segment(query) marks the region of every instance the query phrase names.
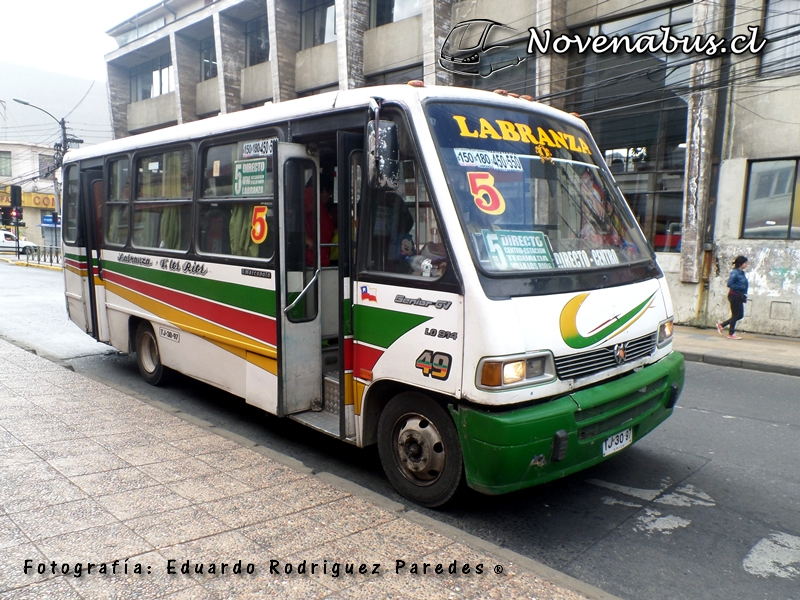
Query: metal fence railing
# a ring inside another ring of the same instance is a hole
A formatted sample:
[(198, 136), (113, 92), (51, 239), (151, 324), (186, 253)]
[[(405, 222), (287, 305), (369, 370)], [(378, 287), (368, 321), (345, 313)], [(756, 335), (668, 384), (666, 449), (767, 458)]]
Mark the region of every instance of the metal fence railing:
[(25, 255), (26, 262), (29, 264), (48, 264), (52, 266), (62, 266), (62, 251), (60, 246), (38, 246), (35, 248), (29, 248)]

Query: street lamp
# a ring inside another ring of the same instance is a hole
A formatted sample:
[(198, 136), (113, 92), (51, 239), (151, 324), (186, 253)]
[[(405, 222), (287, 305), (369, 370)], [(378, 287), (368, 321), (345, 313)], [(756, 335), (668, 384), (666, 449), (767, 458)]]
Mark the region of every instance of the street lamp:
[[(46, 114), (59, 124), (61, 131), (61, 146), (56, 158), (56, 168), (59, 168), (63, 162), (63, 157), (68, 148), (68, 141), (66, 127), (66, 123), (64, 118), (59, 119), (46, 110), (23, 99), (13, 98), (14, 101), (20, 104), (32, 107)], [(55, 182), (56, 200), (55, 213), (57, 216), (60, 212), (60, 206), (58, 190), (58, 182), (56, 178)]]

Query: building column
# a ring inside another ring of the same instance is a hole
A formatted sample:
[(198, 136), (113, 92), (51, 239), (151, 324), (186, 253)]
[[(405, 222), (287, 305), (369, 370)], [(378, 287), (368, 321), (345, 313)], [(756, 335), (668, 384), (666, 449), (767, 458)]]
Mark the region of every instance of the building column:
[(300, 0), (267, 0), (270, 47), (270, 61), (272, 66), (273, 88), (273, 101), (278, 102), (296, 98), (296, 78), (295, 74), (297, 53), (300, 48)]
[(364, 83), (363, 59), (364, 36), (369, 24), (369, 15), (370, 5), (369, 0), (343, 0), (336, 2), (337, 54), (339, 89), (344, 90), (362, 87)]
[(107, 89), (113, 137), (116, 139), (128, 136), (127, 107), (131, 102), (130, 87), (130, 73), (128, 68), (118, 66), (112, 63), (106, 64), (108, 78)]
[(232, 20), (218, 12), (213, 14), (213, 22), (215, 46), (217, 54), (217, 74), (220, 97), (220, 113), (225, 114), (241, 110), (241, 72), (246, 63), (246, 56), (245, 31), (240, 23)]
[[(563, 110), (565, 106), (565, 97), (554, 100), (548, 100), (548, 96), (565, 91), (568, 68), (568, 58), (566, 54), (557, 54), (550, 52), (546, 54), (536, 54), (535, 75), (535, 91), (536, 99), (546, 104)], [(567, 3), (560, 0), (546, 0), (536, 3), (535, 26), (539, 32), (549, 29), (553, 31), (553, 38), (566, 31), (566, 9)]]
[[(695, 91), (689, 96), (687, 126), (687, 150), (681, 245), (681, 281), (685, 283), (697, 283), (701, 281), (703, 266), (704, 243), (709, 197), (718, 91), (715, 84), (719, 80), (720, 58), (697, 60), (691, 64), (691, 86)], [(718, 0), (696, 0), (693, 5), (693, 35), (707, 37), (712, 34), (722, 36), (724, 7)]]
[(439, 63), (441, 49), (452, 27), (453, 0), (423, 0), (422, 24), (423, 67), (425, 85), (453, 85), (453, 74), (443, 69)]
[(199, 44), (193, 39), (184, 37), (173, 32), (170, 35), (171, 52), (176, 82), (176, 95), (178, 122), (180, 124), (197, 120), (196, 99), (196, 90), (200, 77)]

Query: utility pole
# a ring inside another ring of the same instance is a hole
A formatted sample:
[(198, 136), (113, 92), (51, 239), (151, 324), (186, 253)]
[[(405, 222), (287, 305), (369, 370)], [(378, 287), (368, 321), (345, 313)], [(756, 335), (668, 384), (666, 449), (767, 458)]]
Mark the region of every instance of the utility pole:
[[(25, 100), (17, 98), (12, 98), (16, 102), (34, 108), (46, 114), (59, 124), (61, 135), (61, 142), (55, 144), (56, 154), (56, 169), (60, 168), (63, 163), (63, 158), (67, 151), (69, 146), (69, 139), (67, 135), (66, 122), (64, 118), (59, 119), (44, 109)], [(57, 194), (56, 199), (55, 213), (60, 215), (60, 202)], [(84, 141), (73, 137), (73, 141), (80, 144)]]

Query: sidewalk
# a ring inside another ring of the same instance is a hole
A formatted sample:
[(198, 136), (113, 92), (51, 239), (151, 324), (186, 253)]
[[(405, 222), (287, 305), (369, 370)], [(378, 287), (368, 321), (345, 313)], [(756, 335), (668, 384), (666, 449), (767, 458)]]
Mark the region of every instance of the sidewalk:
[[(143, 402), (0, 340), (0, 525), (0, 600), (31, 598), (168, 598), (172, 599), (251, 598), (462, 598), (613, 599), (609, 594), (517, 554), (450, 527), (329, 473), (315, 473), (295, 460), (171, 408)], [(675, 346), (690, 360), (800, 376), (800, 340), (744, 333), (744, 340), (732, 341), (712, 330), (676, 327)], [(412, 564), (420, 570), (429, 562), (428, 574), (412, 574)], [(432, 572), (441, 563), (443, 574)]]
[(684, 354), (687, 361), (704, 362), (710, 364), (797, 376), (800, 376), (800, 339), (736, 331), (744, 338), (740, 340), (731, 340), (718, 334), (716, 328), (704, 329), (680, 326), (675, 326), (674, 348)]
[[(0, 599), (165, 598), (177, 600), (223, 598), (354, 598), (465, 599), (469, 598), (612, 599), (611, 595), (521, 556), (450, 527), (333, 475), (313, 472), (296, 461), (163, 405), (155, 407), (0, 340), (0, 551)], [(398, 573), (396, 560), (406, 564)], [(443, 573), (434, 573), (441, 562)]]

